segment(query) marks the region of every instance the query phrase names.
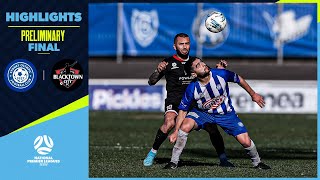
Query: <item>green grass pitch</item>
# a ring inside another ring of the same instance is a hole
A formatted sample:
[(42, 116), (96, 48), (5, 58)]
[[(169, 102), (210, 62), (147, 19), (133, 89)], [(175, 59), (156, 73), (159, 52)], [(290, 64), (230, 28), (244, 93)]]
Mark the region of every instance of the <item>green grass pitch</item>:
[(181, 156), (181, 160), (178, 168), (174, 170), (162, 169), (170, 160), (173, 145), (166, 141), (162, 145), (159, 150), (153, 167), (143, 167), (143, 160), (151, 147), (156, 133), (163, 121), (163, 113), (135, 112), (122, 112), (90, 111), (90, 117), (89, 140), (89, 177), (239, 177), (243, 178), (254, 177), (317, 177), (317, 115), (281, 115), (259, 114), (239, 114), (239, 116), (247, 127), (250, 136), (254, 141), (257, 147), (263, 162), (271, 166), (272, 170), (258, 170), (253, 168), (250, 160), (246, 155), (242, 147), (233, 137), (228, 135), (220, 129), (220, 131), (224, 138), (227, 154), (231, 162), (235, 164), (237, 168), (223, 168), (218, 166), (219, 161), (215, 151), (210, 142), (208, 134), (204, 131), (198, 132), (194, 131), (190, 133), (186, 147)]

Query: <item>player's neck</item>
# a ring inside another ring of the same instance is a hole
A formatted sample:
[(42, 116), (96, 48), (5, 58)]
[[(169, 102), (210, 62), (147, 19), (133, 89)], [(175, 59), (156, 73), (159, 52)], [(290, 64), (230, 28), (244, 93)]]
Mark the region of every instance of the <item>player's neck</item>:
[(202, 86), (203, 86), (207, 85), (210, 81), (211, 75), (210, 77), (210, 73), (208, 76), (202, 78), (198, 78), (199, 81)]
[(180, 59), (184, 61), (188, 61), (189, 60), (189, 56), (186, 57), (188, 58), (183, 58), (177, 54), (175, 55)]

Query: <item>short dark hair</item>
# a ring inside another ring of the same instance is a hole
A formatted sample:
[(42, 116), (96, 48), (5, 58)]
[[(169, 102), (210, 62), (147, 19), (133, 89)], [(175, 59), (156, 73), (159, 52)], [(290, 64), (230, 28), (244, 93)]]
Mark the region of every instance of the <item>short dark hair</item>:
[(175, 35), (174, 40), (174, 44), (175, 44), (178, 37), (189, 37), (188, 34), (183, 33), (179, 33)]
[(202, 62), (201, 58), (196, 57), (194, 58), (189, 58), (189, 59), (186, 63), (184, 67), (185, 70), (188, 75), (191, 75), (192, 72), (194, 72), (192, 66), (193, 62), (197, 59), (200, 59)]

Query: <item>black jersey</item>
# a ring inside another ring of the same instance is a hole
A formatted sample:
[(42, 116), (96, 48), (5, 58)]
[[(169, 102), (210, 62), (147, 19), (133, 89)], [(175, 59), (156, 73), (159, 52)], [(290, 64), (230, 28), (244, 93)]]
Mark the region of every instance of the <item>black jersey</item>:
[[(175, 99), (179, 101), (179, 103), (187, 87), (193, 79), (193, 77), (185, 72), (184, 65), (187, 62), (180, 59), (180, 58), (175, 55), (172, 56), (163, 60), (164, 61), (168, 63), (165, 70), (160, 73), (161, 76), (165, 76), (166, 81), (167, 99)], [(189, 55), (189, 59), (194, 58), (196, 57), (190, 57)]]

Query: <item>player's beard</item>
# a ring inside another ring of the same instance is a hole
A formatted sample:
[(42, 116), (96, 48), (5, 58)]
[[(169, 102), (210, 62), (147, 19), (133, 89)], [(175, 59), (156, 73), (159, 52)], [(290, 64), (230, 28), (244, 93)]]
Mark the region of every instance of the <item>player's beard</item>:
[(189, 55), (189, 50), (186, 54), (182, 54), (177, 48), (176, 52), (179, 57), (185, 60), (186, 59), (187, 59)]
[(208, 68), (207, 72), (205, 68), (205, 72), (202, 74), (197, 75), (197, 77), (201, 79), (205, 78), (210, 75), (210, 69), (207, 65), (207, 70)]

